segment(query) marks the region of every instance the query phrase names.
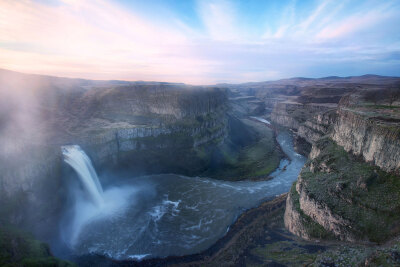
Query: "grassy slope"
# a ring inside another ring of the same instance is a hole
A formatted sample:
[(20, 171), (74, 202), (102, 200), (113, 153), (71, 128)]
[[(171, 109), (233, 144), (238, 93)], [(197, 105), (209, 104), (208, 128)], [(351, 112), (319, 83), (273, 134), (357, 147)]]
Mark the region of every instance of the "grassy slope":
[[(400, 227), (400, 181), (399, 177), (385, 172), (376, 167), (369, 164), (344, 151), (342, 147), (338, 146), (330, 139), (326, 138), (319, 141), (317, 145), (321, 147), (322, 151), (320, 155), (315, 159), (311, 163), (317, 166), (315, 171), (311, 172), (309, 167), (304, 168), (301, 174), (307, 186), (308, 195), (316, 200), (325, 204), (335, 213), (348, 220), (352, 223), (353, 227), (352, 232), (361, 239), (367, 238), (369, 240), (375, 242), (381, 242), (399, 233)], [(319, 166), (324, 165), (330, 169), (329, 171), (319, 168)]]
[[(280, 159), (282, 158), (282, 153), (278, 147), (272, 130), (264, 125), (263, 124), (246, 119), (241, 119), (242, 127), (248, 127), (251, 132), (246, 134), (254, 137), (253, 140), (242, 145), (238, 145), (238, 141), (231, 138), (217, 149), (214, 153), (214, 157), (210, 160), (219, 162), (213, 167), (211, 162), (211, 167), (202, 175), (220, 179), (232, 180), (255, 179), (264, 179), (279, 166)], [(234, 129), (234, 131), (245, 131), (245, 129)]]
[(76, 266), (69, 262), (60, 260), (51, 255), (48, 245), (36, 240), (30, 235), (15, 228), (10, 226), (2, 226), (0, 229), (0, 266), (40, 266)]

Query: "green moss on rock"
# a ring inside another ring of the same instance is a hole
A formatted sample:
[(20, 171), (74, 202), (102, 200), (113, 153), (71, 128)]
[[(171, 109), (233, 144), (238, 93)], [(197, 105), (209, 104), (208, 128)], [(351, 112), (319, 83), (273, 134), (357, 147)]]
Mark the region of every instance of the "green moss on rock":
[(34, 239), (32, 236), (11, 226), (5, 227), (0, 227), (0, 266), (7, 266), (11, 267), (18, 266), (60, 266), (64, 267), (71, 266), (76, 266), (69, 262), (57, 259), (58, 258), (53, 257), (47, 244)]
[(383, 171), (377, 167), (369, 164), (347, 152), (327, 137), (318, 141), (316, 145), (321, 152), (316, 158), (307, 163), (305, 168), (301, 171), (302, 184), (308, 196), (316, 201), (325, 205), (334, 213), (338, 215), (345, 220), (350, 222), (353, 227), (346, 229), (360, 240), (367, 240), (375, 242), (381, 242), (398, 233), (400, 228), (400, 177)]

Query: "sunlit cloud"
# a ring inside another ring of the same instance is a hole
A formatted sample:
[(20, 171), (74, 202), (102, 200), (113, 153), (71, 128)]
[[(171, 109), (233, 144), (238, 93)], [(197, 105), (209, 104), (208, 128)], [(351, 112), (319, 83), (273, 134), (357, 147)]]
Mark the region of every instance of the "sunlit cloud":
[[(211, 0), (180, 2), (157, 2), (161, 7), (149, 2), (123, 2), (103, 0), (83, 1), (66, 0), (54, 1), (22, 1), (0, 0), (0, 67), (25, 72), (63, 76), (100, 79), (152, 80), (200, 84), (257, 81), (295, 76), (359, 75), (365, 72), (399, 76), (400, 30), (400, 4), (397, 0), (387, 1), (273, 1), (254, 3), (252, 9), (248, 2)], [(361, 68), (354, 68), (358, 63)]]

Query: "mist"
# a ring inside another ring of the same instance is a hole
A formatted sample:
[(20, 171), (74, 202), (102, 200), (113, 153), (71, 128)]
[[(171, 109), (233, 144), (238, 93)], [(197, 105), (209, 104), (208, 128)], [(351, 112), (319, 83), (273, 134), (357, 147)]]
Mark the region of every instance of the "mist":
[(182, 0), (125, 1), (27, 0), (22, 1), (0, 0), (0, 266), (247, 266), (269, 265), (284, 266), (399, 266), (400, 260), (400, 26), (400, 2), (395, 0), (381, 1), (282, 0), (278, 1)]

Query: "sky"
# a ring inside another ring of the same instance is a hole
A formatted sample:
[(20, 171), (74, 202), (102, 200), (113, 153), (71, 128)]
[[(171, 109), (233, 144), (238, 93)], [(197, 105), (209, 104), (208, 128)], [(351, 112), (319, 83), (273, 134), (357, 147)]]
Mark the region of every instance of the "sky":
[(400, 0), (367, 0), (363, 1), (339, 0), (240, 0), (236, 1), (220, 0), (84, 0), (0, 0), (0, 68), (32, 73), (69, 77), (78, 77), (92, 79), (111, 79), (180, 82), (196, 84), (236, 83), (272, 80), (283, 78), (301, 77), (347, 76), (369, 74), (400, 76)]

